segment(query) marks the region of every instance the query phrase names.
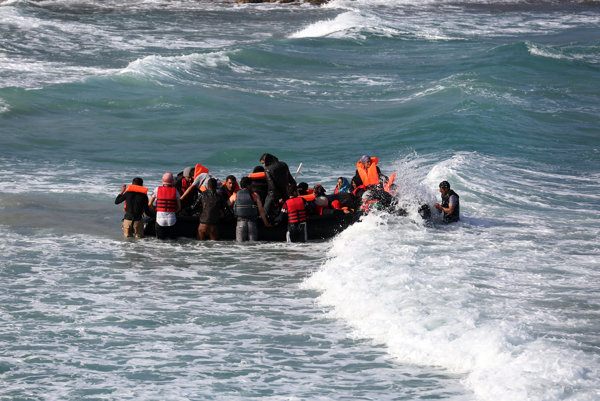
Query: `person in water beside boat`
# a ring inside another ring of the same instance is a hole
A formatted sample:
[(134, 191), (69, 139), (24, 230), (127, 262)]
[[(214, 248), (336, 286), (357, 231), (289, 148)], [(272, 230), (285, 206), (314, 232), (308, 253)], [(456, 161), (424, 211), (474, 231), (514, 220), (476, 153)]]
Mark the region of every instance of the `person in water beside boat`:
[(439, 185), (439, 190), (441, 194), (442, 201), (440, 205), (440, 203), (435, 203), (434, 206), (438, 211), (439, 213), (443, 213), (442, 219), (444, 223), (449, 223), (456, 222), (460, 220), (460, 205), (459, 196), (451, 189), (448, 181), (442, 181)]
[(286, 236), (287, 242), (307, 242), (307, 221), (306, 203), (305, 199), (298, 195), (297, 189), (294, 189), (291, 197), (284, 202), (281, 212), (277, 217), (275, 221), (276, 225), (281, 225), (286, 218), (287, 220), (287, 232)]
[(256, 222), (259, 215), (266, 227), (271, 227), (264, 210), (260, 198), (252, 189), (252, 180), (248, 177), (243, 177), (240, 181), (240, 189), (236, 195), (236, 199), (233, 205), (233, 209), (237, 220), (236, 227), (236, 242), (253, 241), (258, 241), (258, 230)]
[[(174, 184), (174, 178), (171, 172), (166, 172), (162, 178), (162, 185), (156, 188), (148, 204), (150, 208), (156, 211), (155, 232), (158, 239), (176, 238), (175, 226), (176, 220), (176, 215), (181, 209), (180, 197)], [(156, 200), (156, 205), (153, 204)]]
[(214, 178), (210, 178), (206, 183), (206, 190), (200, 194), (199, 201), (201, 202), (202, 210), (199, 217), (199, 221), (197, 239), (202, 240), (210, 239), (211, 240), (219, 240), (219, 230), (218, 226), (220, 218), (222, 217), (225, 204), (222, 195), (217, 192), (217, 180)]
[(128, 186), (123, 183), (121, 192), (117, 196), (115, 200), (115, 204), (119, 204), (125, 201), (124, 214), (122, 225), (124, 237), (133, 237), (134, 233), (136, 238), (144, 238), (144, 232), (143, 216), (144, 212), (148, 216), (152, 216), (152, 212), (148, 205), (147, 188), (143, 186), (143, 178), (136, 177), (132, 179), (132, 184)]

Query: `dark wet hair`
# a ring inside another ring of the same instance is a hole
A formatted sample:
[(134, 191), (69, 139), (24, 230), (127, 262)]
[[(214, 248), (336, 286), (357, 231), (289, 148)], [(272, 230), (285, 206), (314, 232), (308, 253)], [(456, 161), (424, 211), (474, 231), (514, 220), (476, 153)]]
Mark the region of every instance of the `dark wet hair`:
[(226, 178), (226, 181), (232, 180), (231, 181), (235, 182), (237, 181), (236, 177), (232, 175), (228, 175)]
[(142, 186), (143, 184), (143, 179), (139, 177), (135, 177), (134, 179), (133, 177), (132, 183), (133, 185), (137, 185)]
[(206, 188), (209, 190), (216, 190), (217, 186), (217, 181), (215, 178), (211, 178), (207, 181)]
[(262, 172), (264, 172), (265, 171), (263, 166), (257, 166), (253, 169), (253, 173)]
[(240, 188), (244, 189), (248, 187), (252, 184), (252, 180), (248, 177), (246, 176), (242, 178), (241, 177), (240, 184)]
[(450, 185), (448, 181), (442, 181), (441, 183), (440, 181), (439, 188), (444, 189), (450, 189)]

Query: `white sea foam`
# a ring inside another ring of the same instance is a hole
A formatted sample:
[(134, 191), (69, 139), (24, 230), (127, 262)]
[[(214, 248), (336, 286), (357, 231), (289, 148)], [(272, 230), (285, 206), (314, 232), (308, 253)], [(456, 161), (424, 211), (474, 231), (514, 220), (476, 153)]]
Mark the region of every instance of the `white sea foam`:
[[(576, 250), (564, 242), (551, 243), (557, 234), (552, 210), (538, 201), (540, 180), (523, 181), (533, 170), (490, 161), (475, 153), (460, 153), (447, 160), (434, 163), (414, 156), (395, 165), (400, 177), (405, 176), (403, 166), (424, 173), (424, 165), (430, 169), (420, 183), (408, 174), (410, 184), (403, 188), (436, 188), (438, 181), (448, 178), (461, 197), (462, 222), (453, 226), (432, 228), (410, 222), (416, 218), (399, 218), (386, 215), (371, 215), (345, 231), (334, 240), (326, 262), (303, 285), (321, 292), (317, 302), (328, 309), (328, 314), (347, 323), (357, 337), (372, 339), (376, 344), (384, 344), (398, 363), (441, 367), (461, 376), (465, 386), (477, 400), (596, 400), (600, 369), (600, 358), (581, 349), (577, 343), (586, 337), (573, 334), (563, 326), (576, 313), (578, 317), (567, 326), (593, 329), (595, 312), (583, 313), (574, 299), (587, 299), (594, 305), (600, 304), (597, 294), (585, 281), (600, 279), (599, 272), (593, 267), (595, 232), (579, 227), (588, 217), (567, 217), (558, 225), (581, 238)], [(553, 304), (554, 292), (565, 282), (570, 282), (571, 295), (561, 297), (566, 304)], [(499, 191), (508, 202), (490, 208), (490, 198)], [(571, 253), (586, 255), (576, 263)], [(591, 185), (593, 178), (578, 177)]]

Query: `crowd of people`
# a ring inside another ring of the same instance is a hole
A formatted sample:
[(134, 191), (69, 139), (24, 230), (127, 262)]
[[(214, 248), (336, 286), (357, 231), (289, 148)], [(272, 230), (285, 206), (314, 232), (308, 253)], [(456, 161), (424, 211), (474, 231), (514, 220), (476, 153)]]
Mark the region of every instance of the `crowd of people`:
[[(162, 177), (162, 185), (154, 189), (148, 199), (148, 190), (140, 177), (133, 178), (131, 186), (124, 185), (115, 200), (115, 204), (125, 203), (122, 227), (125, 237), (144, 237), (144, 215), (155, 218), (155, 236), (160, 239), (176, 238), (175, 226), (178, 216), (198, 216), (197, 239), (202, 240), (219, 240), (219, 223), (226, 215), (236, 219), (236, 241), (258, 241), (257, 219), (261, 219), (265, 227), (287, 224), (287, 238), (288, 242), (307, 241), (307, 217), (311, 214), (322, 214), (330, 212), (351, 213), (357, 210), (367, 211), (373, 208), (388, 207), (393, 204), (395, 192), (394, 173), (389, 177), (381, 173), (377, 157), (363, 156), (357, 161), (355, 174), (350, 181), (344, 177), (339, 177), (332, 194), (327, 194), (323, 185), (317, 184), (310, 188), (307, 182), (297, 183), (287, 164), (271, 154), (265, 153), (259, 158), (261, 165), (254, 168), (253, 172), (239, 181), (231, 174), (224, 181), (220, 181), (210, 173), (209, 169), (199, 164), (194, 167), (187, 167), (175, 177), (168, 171)], [(443, 203), (433, 205), (443, 216), (444, 222), (454, 222), (459, 220), (459, 199), (446, 180), (439, 184)]]

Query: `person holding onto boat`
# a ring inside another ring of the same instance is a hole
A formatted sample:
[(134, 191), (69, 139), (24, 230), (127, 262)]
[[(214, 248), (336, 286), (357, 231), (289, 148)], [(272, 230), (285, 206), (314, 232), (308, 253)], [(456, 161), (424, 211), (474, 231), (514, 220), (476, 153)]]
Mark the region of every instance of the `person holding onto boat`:
[(265, 166), (265, 176), (268, 187), (268, 192), (264, 207), (265, 211), (269, 215), (276, 211), (281, 206), (284, 201), (288, 199), (292, 192), (296, 190), (296, 181), (290, 172), (287, 164), (278, 160), (275, 156), (266, 153), (261, 156), (260, 161)]
[(286, 236), (287, 242), (307, 242), (307, 220), (306, 201), (300, 196), (298, 196), (297, 190), (294, 189), (292, 196), (284, 202), (281, 212), (276, 219), (276, 225), (283, 223), (283, 219), (287, 218), (287, 232)]
[(456, 222), (460, 220), (460, 205), (459, 196), (451, 189), (448, 181), (442, 181), (439, 185), (439, 190), (441, 194), (442, 203), (435, 203), (434, 206), (438, 211), (439, 213), (443, 213), (443, 223), (449, 223)]
[(215, 240), (219, 240), (219, 229), (218, 225), (224, 209), (225, 203), (222, 196), (217, 191), (217, 180), (214, 178), (210, 178), (206, 183), (206, 190), (201, 193), (199, 199), (201, 203), (202, 209), (199, 219), (199, 223), (197, 237), (200, 240), (207, 240), (205, 239)]
[(248, 177), (243, 177), (240, 182), (240, 189), (237, 193), (235, 202), (233, 206), (235, 215), (237, 219), (236, 230), (236, 242), (253, 241), (258, 241), (258, 230), (256, 222), (259, 215), (266, 227), (272, 227), (268, 221), (259, 196), (252, 191), (252, 180)]
[[(180, 197), (174, 184), (174, 178), (171, 172), (166, 172), (162, 178), (162, 186), (157, 187), (154, 192), (148, 203), (151, 208), (156, 211), (155, 231), (157, 239), (165, 239), (169, 238), (174, 239), (176, 235), (175, 231), (176, 215), (181, 209)], [(153, 204), (156, 200), (156, 205)]]
[(123, 183), (121, 192), (117, 196), (115, 200), (115, 204), (119, 204), (125, 201), (124, 216), (122, 223), (124, 237), (133, 237), (134, 233), (136, 238), (144, 238), (144, 232), (143, 216), (144, 212), (148, 216), (152, 216), (152, 212), (148, 205), (147, 188), (143, 186), (143, 180), (139, 176), (132, 179), (132, 184), (128, 186)]

